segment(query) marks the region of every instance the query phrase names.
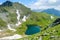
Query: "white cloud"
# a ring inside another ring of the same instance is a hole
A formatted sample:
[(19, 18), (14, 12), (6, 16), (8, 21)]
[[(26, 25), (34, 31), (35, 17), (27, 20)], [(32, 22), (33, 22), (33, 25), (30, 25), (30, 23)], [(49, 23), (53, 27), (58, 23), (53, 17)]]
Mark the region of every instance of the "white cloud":
[(29, 7), (32, 9), (43, 9), (54, 8), (59, 10), (60, 8), (60, 1), (58, 0), (37, 0), (37, 1), (33, 3), (28, 6)]
[(58, 6), (56, 6), (55, 9), (60, 10), (60, 5)]
[(56, 0), (50, 0), (47, 2), (52, 3), (54, 3), (58, 1)]

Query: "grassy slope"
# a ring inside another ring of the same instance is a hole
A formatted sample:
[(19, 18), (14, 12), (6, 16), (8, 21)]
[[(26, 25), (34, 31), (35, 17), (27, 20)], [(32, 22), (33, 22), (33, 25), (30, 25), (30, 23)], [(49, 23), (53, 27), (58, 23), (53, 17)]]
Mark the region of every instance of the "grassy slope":
[[(53, 21), (58, 17), (54, 16), (54, 19), (51, 19), (50, 17), (51, 15), (45, 13), (41, 13), (33, 12), (32, 13), (29, 18), (30, 19), (26, 19), (28, 20), (22, 24), (19, 28), (16, 29), (18, 30), (17, 33), (20, 34), (24, 34), (27, 28), (26, 25), (28, 24), (32, 24), (33, 26), (33, 24), (41, 26), (41, 30), (43, 30), (43, 31), (40, 32), (36, 34), (29, 36), (25, 38), (19, 39), (20, 40), (25, 40), (23, 39), (27, 40), (25, 39), (32, 40), (38, 40), (42, 34), (43, 35), (44, 33), (48, 33), (47, 36), (43, 36), (43, 40), (53, 40), (49, 38), (51, 37), (49, 36), (54, 35), (52, 36), (56, 35), (60, 35), (59, 32), (60, 34), (59, 30), (60, 28), (59, 27), (60, 25), (50, 28), (46, 29), (48, 30), (44, 30), (43, 29), (45, 28), (53, 22)], [(53, 30), (59, 31), (58, 32), (57, 34), (57, 32), (53, 32)], [(59, 29), (58, 30), (58, 28), (59, 28)], [(50, 33), (51, 33), (51, 34), (50, 35)], [(38, 37), (38, 38), (37, 39), (37, 37)], [(54, 39), (54, 38), (53, 37), (53, 39)]]

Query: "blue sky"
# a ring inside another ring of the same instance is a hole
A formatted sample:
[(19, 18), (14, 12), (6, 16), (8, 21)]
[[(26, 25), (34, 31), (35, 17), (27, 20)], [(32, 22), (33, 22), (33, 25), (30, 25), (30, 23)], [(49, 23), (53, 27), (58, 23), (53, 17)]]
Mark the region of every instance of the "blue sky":
[[(30, 8), (33, 10), (34, 8), (34, 10), (37, 9), (43, 9), (54, 8), (58, 10), (60, 10), (60, 0), (9, 0), (13, 2), (17, 2), (21, 3)], [(0, 4), (6, 1), (7, 0), (0, 0)]]
[[(32, 3), (32, 2), (36, 2), (38, 0), (32, 0), (34, 1), (30, 0), (9, 0), (13, 2), (18, 2), (24, 4), (24, 5), (28, 5)], [(2, 3), (6, 1), (7, 0), (0, 0), (0, 3)]]

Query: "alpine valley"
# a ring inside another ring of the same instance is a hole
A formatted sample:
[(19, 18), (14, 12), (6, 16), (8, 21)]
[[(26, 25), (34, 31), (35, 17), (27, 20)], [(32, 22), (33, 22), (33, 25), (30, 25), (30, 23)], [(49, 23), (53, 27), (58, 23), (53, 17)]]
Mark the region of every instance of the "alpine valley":
[[(58, 19), (59, 17), (55, 15), (49, 14), (49, 13), (44, 11), (40, 12), (35, 12), (33, 11), (29, 8), (20, 3), (16, 2), (7, 1), (3, 3), (0, 5), (0, 38), (1, 40), (4, 39), (8, 39), (13, 40), (11, 39), (20, 40), (55, 40), (53, 39), (58, 40), (56, 39), (60, 40), (60, 24), (59, 26), (60, 20), (59, 22), (60, 19)], [(57, 12), (56, 11), (56, 10), (53, 9), (53, 11)], [(57, 20), (59, 21), (56, 21)]]

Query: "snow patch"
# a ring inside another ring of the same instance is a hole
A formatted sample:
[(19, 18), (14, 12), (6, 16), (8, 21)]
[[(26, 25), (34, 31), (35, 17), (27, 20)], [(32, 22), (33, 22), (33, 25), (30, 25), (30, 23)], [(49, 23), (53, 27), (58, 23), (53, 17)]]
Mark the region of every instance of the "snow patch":
[(0, 32), (2, 31), (4, 30), (0, 30)]
[(25, 22), (27, 17), (25, 15), (22, 20), (23, 21)]
[(53, 15), (52, 17), (51, 15), (51, 19), (54, 19)]
[(16, 35), (6, 37), (0, 38), (1, 39), (17, 39), (22, 38), (22, 35), (14, 34)]
[(16, 30), (11, 28), (10, 24), (7, 25), (9, 30), (16, 31)]
[(15, 26), (19, 26), (21, 23), (22, 22), (19, 22), (15, 24), (17, 25)]
[(17, 18), (18, 22), (20, 18), (19, 10), (16, 10)]
[(16, 10), (17, 17), (18, 23), (17, 21), (16, 26), (18, 26), (22, 23), (18, 20), (20, 19), (20, 15), (19, 10)]

